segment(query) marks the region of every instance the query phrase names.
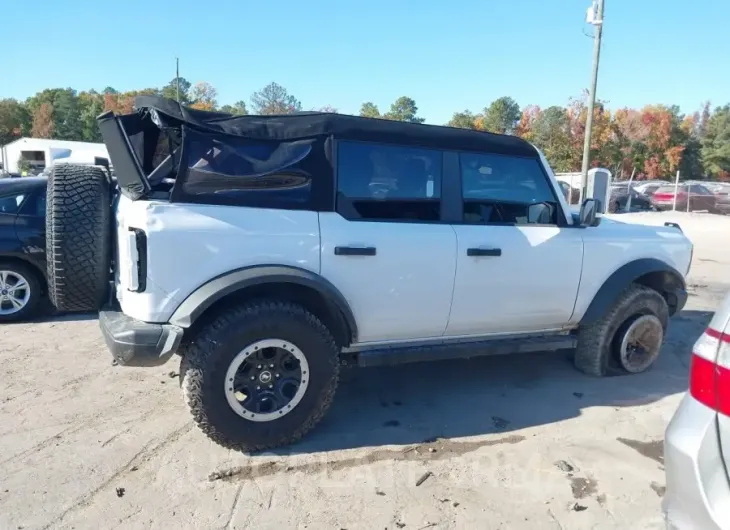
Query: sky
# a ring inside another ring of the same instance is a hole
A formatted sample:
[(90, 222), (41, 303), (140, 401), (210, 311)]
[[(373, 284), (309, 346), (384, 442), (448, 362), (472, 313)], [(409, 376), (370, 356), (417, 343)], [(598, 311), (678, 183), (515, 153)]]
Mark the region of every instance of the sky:
[[(594, 29), (584, 21), (591, 0), (200, 0), (125, 0), (119, 3), (96, 0), (5, 0), (0, 17), (3, 51), (0, 63), (0, 97), (24, 99), (47, 87), (102, 90), (109, 85), (120, 91), (165, 86), (175, 75), (175, 57), (180, 57), (180, 75), (193, 82), (207, 81), (217, 89), (220, 105), (249, 99), (251, 94), (274, 80), (299, 99), (305, 110), (330, 105), (344, 113), (357, 113), (363, 101), (373, 101), (384, 113), (396, 98), (405, 95), (416, 100), (420, 115), (430, 123), (446, 123), (454, 112), (468, 109), (478, 112), (499, 96), (511, 96), (521, 105), (565, 105), (590, 85)], [(707, 99), (714, 105), (730, 103), (730, 0), (606, 0), (597, 96), (612, 108), (641, 107), (647, 104), (678, 104), (685, 113), (695, 112)]]

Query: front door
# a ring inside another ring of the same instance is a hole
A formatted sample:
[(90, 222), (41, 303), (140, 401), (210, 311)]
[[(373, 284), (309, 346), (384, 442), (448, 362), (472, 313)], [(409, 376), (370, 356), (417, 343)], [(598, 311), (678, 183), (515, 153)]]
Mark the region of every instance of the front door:
[(571, 318), (579, 285), (582, 265), (583, 245), (580, 229), (566, 226), (560, 219), (561, 209), (554, 189), (538, 160), (490, 154), (460, 154), (460, 165), (464, 203), (463, 223), (453, 225), (457, 235), (457, 271), (451, 312), (446, 334), (450, 336), (524, 332), (554, 329), (566, 325)]
[(456, 264), (456, 236), (450, 224), (441, 222), (441, 197), (442, 153), (438, 151), (358, 142), (339, 141), (337, 145), (337, 212), (320, 212), (321, 256), (321, 274), (340, 290), (351, 306), (358, 326), (358, 343), (367, 343), (439, 337), (445, 332), (450, 309)]

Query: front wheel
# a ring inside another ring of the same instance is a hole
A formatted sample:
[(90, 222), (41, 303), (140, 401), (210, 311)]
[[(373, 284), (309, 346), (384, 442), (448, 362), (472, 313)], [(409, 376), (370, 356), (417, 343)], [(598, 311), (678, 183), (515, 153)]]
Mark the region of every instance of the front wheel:
[(329, 331), (316, 317), (298, 305), (275, 301), (260, 301), (246, 304), (220, 315), (203, 328), (184, 350), (181, 365), (181, 374), (183, 394), (193, 417), (198, 426), (211, 440), (227, 448), (252, 452), (294, 443), (318, 423), (330, 406), (337, 385), (339, 372), (338, 349)]
[(574, 360), (576, 367), (581, 371), (590, 375), (602, 376), (644, 372), (652, 366), (658, 357), (668, 323), (669, 311), (666, 301), (657, 291), (641, 285), (631, 284), (618, 298), (612, 307), (597, 321), (579, 330), (577, 347)]
[(7, 322), (23, 320), (33, 316), (41, 298), (41, 283), (39, 279), (39, 274), (26, 265), (13, 262), (0, 262), (0, 322)]

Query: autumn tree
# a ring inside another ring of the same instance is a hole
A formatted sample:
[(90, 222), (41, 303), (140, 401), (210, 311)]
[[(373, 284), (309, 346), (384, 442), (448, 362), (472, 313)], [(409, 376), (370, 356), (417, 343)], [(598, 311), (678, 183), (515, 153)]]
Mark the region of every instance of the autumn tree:
[(26, 106), (14, 99), (2, 99), (0, 102), (0, 145), (4, 145), (19, 138), (29, 132), (31, 117)]
[(714, 176), (725, 179), (730, 177), (730, 104), (720, 107), (718, 107), (707, 121), (705, 135), (702, 141), (702, 147), (701, 154), (704, 165), (708, 172)]
[(524, 108), (515, 129), (515, 134), (531, 142), (534, 135), (534, 123), (541, 113), (540, 107), (535, 105), (529, 105)]
[(477, 116), (469, 110), (465, 110), (463, 111), (454, 113), (451, 119), (447, 124), (448, 126), (460, 128), (471, 129), (477, 129), (476, 122)]
[(500, 97), (485, 108), (482, 115), (477, 121), (477, 128), (491, 132), (502, 134), (511, 134), (514, 130), (520, 119), (521, 115), (519, 105), (510, 97)]
[(247, 107), (245, 101), (238, 101), (232, 105), (228, 104), (222, 106), (219, 110), (221, 112), (233, 115), (247, 115), (248, 113)]
[(251, 97), (251, 103), (254, 114), (263, 115), (289, 114), (301, 111), (302, 106), (300, 101), (292, 95), (282, 86), (273, 82), (256, 92)]
[(37, 106), (33, 113), (32, 120), (32, 126), (31, 135), (36, 138), (52, 138), (54, 133), (55, 127), (53, 119), (53, 108), (51, 104), (47, 102), (44, 102)]
[(211, 111), (216, 109), (217, 105), (217, 90), (210, 84), (206, 82), (197, 82), (189, 92), (189, 97), (191, 102), (190, 106), (197, 109)]
[(378, 106), (371, 102), (366, 102), (361, 105), (359, 115), (363, 117), (376, 118), (380, 118), (381, 116)]

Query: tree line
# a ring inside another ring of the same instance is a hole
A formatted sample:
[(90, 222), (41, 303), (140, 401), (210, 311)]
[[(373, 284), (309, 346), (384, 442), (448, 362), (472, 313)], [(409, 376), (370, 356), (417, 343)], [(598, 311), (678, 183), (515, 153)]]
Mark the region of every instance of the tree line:
[[(622, 108), (611, 111), (602, 100), (595, 105), (591, 146), (591, 165), (609, 168), (618, 177), (627, 177), (634, 172), (638, 179), (669, 177), (680, 171), (683, 178), (708, 178), (730, 180), (730, 104), (712, 108), (709, 101), (693, 114), (683, 114), (676, 105), (648, 105), (640, 109)], [(109, 86), (100, 92), (93, 90), (78, 92), (70, 88), (46, 89), (23, 101), (12, 99), (0, 99), (0, 146), (24, 136), (95, 142), (102, 142), (95, 118), (103, 112), (110, 110), (120, 114), (131, 113), (137, 95), (158, 95), (179, 100), (184, 104), (197, 109), (217, 111), (235, 115), (296, 113), (303, 110), (302, 103), (279, 84), (272, 83), (253, 93), (247, 102), (243, 100), (219, 106), (216, 89), (207, 82), (191, 83), (182, 77), (173, 79), (164, 87), (120, 92)], [(581, 164), (587, 112), (586, 98), (584, 93), (581, 97), (570, 99), (567, 105), (541, 108), (532, 104), (522, 108), (510, 97), (500, 97), (479, 111), (464, 110), (453, 114), (449, 126), (520, 136), (541, 148), (556, 172), (579, 171)], [(361, 116), (418, 123), (424, 123), (414, 99), (404, 96), (396, 99), (384, 113), (372, 102), (363, 102), (359, 112)], [(313, 109), (324, 112), (338, 112), (332, 106)]]

